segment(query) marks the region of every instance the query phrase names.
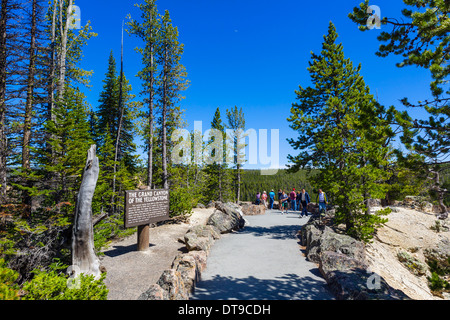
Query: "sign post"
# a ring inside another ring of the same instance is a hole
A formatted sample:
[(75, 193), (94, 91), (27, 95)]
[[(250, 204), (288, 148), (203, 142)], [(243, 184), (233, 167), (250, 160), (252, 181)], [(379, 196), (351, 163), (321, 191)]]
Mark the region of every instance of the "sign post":
[(125, 228), (138, 226), (137, 239), (137, 250), (142, 251), (147, 250), (149, 245), (149, 224), (157, 222), (167, 220), (169, 219), (169, 190), (165, 189), (153, 189), (151, 190), (138, 190), (126, 191), (125, 198), (125, 209), (124, 222)]

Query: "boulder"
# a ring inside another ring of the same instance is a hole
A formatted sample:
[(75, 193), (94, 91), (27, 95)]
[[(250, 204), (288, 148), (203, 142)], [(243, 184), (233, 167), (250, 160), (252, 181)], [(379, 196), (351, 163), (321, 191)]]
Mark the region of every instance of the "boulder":
[(157, 283), (163, 290), (167, 292), (167, 300), (188, 300), (188, 296), (187, 291), (184, 286), (184, 283), (181, 276), (180, 272), (173, 269), (164, 270)]
[(179, 272), (180, 272), (181, 279), (183, 282), (184, 288), (188, 295), (194, 291), (195, 285), (199, 280), (200, 278), (201, 271), (197, 261), (195, 257), (189, 254), (179, 254), (174, 260), (172, 264), (171, 268)]
[(319, 264), (319, 270), (325, 279), (330, 289), (337, 299), (354, 300), (379, 299), (389, 300), (396, 299), (409, 299), (404, 293), (390, 287), (382, 277), (368, 271), (368, 265), (365, 258), (364, 243), (344, 234), (337, 233), (331, 228), (325, 225), (319, 223), (319, 215), (313, 215), (305, 225), (301, 228), (301, 244), (306, 247), (306, 256), (309, 260)]
[(319, 263), (320, 259), (320, 244), (322, 233), (315, 223), (308, 223), (302, 228), (301, 233), (302, 245), (306, 246), (306, 256), (308, 260), (314, 262)]
[(365, 256), (364, 243), (353, 238), (347, 235), (335, 233), (331, 228), (326, 227), (320, 240), (320, 252), (330, 251), (344, 254), (351, 258), (361, 261), (365, 261)]
[(319, 270), (326, 280), (329, 273), (335, 271), (346, 271), (359, 268), (360, 269), (367, 269), (367, 264), (363, 261), (352, 258), (344, 254), (330, 251), (324, 251), (320, 253), (320, 257)]
[(310, 203), (312, 202), (308, 203), (307, 207), (307, 211), (313, 214), (315, 214), (319, 213), (319, 205), (315, 203)]
[(216, 227), (219, 231), (221, 233), (226, 233), (230, 232), (237, 227), (234, 225), (232, 217), (221, 211), (217, 210), (215, 210), (213, 214), (208, 218), (207, 225), (211, 225)]
[(356, 269), (342, 270), (328, 271), (326, 280), (330, 289), (334, 294), (338, 300), (404, 300), (409, 299), (402, 291), (393, 289), (387, 283), (382, 277), (375, 273), (368, 272), (366, 269), (360, 268), (354, 268)]
[(214, 213), (208, 218), (207, 225), (211, 225), (216, 227), (221, 233), (227, 233), (244, 227), (246, 223), (242, 211), (238, 205), (229, 202), (227, 203), (216, 202), (216, 209)]
[(205, 251), (192, 251), (187, 254), (191, 256), (195, 259), (197, 267), (200, 273), (204, 271), (206, 269), (207, 263), (207, 252)]
[(188, 251), (202, 250), (207, 252), (209, 251), (213, 241), (213, 237), (202, 237), (197, 234), (193, 232), (189, 232), (185, 234), (184, 238), (184, 242), (186, 247)]
[(188, 230), (187, 233), (195, 233), (197, 236), (202, 237), (212, 238), (212, 239), (216, 240), (220, 238), (220, 234), (218, 230), (214, 226), (210, 225), (195, 225)]
[(207, 207), (203, 204), (201, 203), (198, 203), (196, 207), (199, 208), (203, 209)]
[(215, 239), (220, 239), (220, 232), (215, 226), (211, 225), (196, 225), (188, 230), (185, 235), (183, 243), (184, 243), (188, 251), (203, 250), (208, 252)]
[(264, 205), (257, 205), (251, 204), (247, 204), (242, 206), (242, 211), (244, 215), (261, 215), (265, 214), (265, 211), (266, 209)]
[(152, 284), (148, 290), (141, 294), (138, 298), (138, 300), (168, 300), (168, 292), (163, 289), (160, 285), (156, 284)]
[(206, 208), (214, 208), (216, 204), (216, 201), (211, 200), (211, 202), (210, 200), (206, 206)]

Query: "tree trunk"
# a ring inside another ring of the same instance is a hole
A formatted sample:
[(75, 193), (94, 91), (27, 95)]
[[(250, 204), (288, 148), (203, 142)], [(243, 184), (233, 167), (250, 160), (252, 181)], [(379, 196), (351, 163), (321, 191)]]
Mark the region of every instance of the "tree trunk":
[(163, 188), (168, 190), (168, 185), (167, 162), (167, 106), (168, 104), (167, 97), (168, 65), (168, 59), (167, 44), (165, 48), (164, 59), (164, 68), (163, 91), (163, 99), (162, 122), (162, 158), (163, 180)]
[(441, 213), (437, 216), (441, 219), (446, 219), (448, 216), (447, 208), (444, 203), (444, 196), (447, 191), (446, 189), (440, 187), (440, 173), (438, 169), (434, 170), (430, 168), (430, 172), (434, 175), (434, 184), (431, 188), (437, 193), (438, 201), (440, 207)]
[[(56, 58), (56, 20), (57, 8), (58, 0), (53, 0), (53, 8), (51, 30), (51, 39), (50, 50), (51, 48), (50, 57), (50, 70), (48, 82), (48, 94), (47, 121), (55, 121), (56, 117), (54, 112), (55, 106), (55, 98), (54, 94), (55, 84)], [(47, 137), (46, 145), (46, 149), (49, 154), (51, 154), (51, 159), (54, 159), (54, 156), (50, 142), (54, 138), (52, 134), (46, 133)]]
[(236, 203), (239, 204), (240, 198), (240, 193), (241, 177), (241, 171), (240, 171), (241, 169), (240, 164), (237, 164), (237, 198)]
[[(153, 97), (154, 93), (153, 89), (154, 83), (154, 52), (153, 54), (154, 47), (152, 42), (150, 45), (150, 74), (149, 87), (150, 85), (149, 92), (149, 113), (148, 118), (149, 116), (148, 123), (149, 127), (148, 148), (148, 162), (147, 181), (148, 188), (152, 188), (153, 164), (153, 107)], [(152, 29), (150, 29), (150, 39), (152, 39)], [(151, 16), (150, 21), (154, 18)]]
[(6, 105), (5, 101), (6, 97), (6, 44), (7, 32), (6, 34), (7, 11), (8, 0), (2, 0), (1, 5), (0, 28), (0, 204), (6, 204), (6, 186), (7, 180), (6, 157), (7, 148), (6, 131), (5, 124), (6, 126)]
[[(36, 12), (37, 0), (33, 0), (32, 5), (31, 30), (30, 36), (29, 61), (27, 83), (27, 92), (25, 108), (23, 137), (22, 150), (22, 170), (25, 171), (30, 169), (30, 146), (31, 138), (32, 116), (34, 89), (35, 66), (36, 54)], [(28, 191), (24, 190), (23, 193), (23, 203), (28, 206), (28, 210), (31, 210), (31, 197)]]
[(111, 210), (110, 214), (115, 214), (115, 199), (116, 179), (117, 165), (120, 141), (122, 124), (123, 120), (124, 113), (123, 98), (123, 23), (122, 26), (121, 49), (121, 64), (119, 82), (119, 101), (118, 103), (120, 115), (116, 138), (115, 149), (114, 161), (113, 172), (114, 173), (113, 180), (113, 187), (111, 199)]
[[(67, 11), (65, 24), (63, 24), (63, 1), (61, 0), (60, 3), (60, 15), (59, 17), (60, 21), (61, 47), (59, 59), (59, 66), (58, 89), (58, 101), (61, 102), (64, 94), (65, 79), (66, 71), (66, 61), (67, 47), (68, 33), (70, 21), (70, 13), (71, 12)], [(68, 11), (72, 7), (73, 1), (69, 0), (67, 8)]]
[(72, 264), (75, 268), (71, 269), (78, 273), (82, 273), (92, 275), (97, 278), (100, 276), (100, 262), (94, 251), (94, 237), (93, 228), (92, 205), (92, 201), (99, 173), (99, 162), (96, 153), (96, 146), (92, 145), (87, 154), (86, 166), (83, 173), (82, 180), (76, 203), (72, 243)]

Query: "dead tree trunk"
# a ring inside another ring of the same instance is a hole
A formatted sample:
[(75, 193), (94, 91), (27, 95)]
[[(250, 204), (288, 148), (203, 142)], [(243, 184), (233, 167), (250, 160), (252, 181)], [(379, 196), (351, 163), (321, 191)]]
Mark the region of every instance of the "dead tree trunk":
[(6, 155), (7, 150), (6, 141), (6, 81), (7, 73), (6, 69), (7, 53), (6, 49), (7, 39), (7, 16), (8, 12), (7, 10), (8, 0), (2, 0), (1, 4), (0, 19), (0, 204), (6, 203), (6, 184), (7, 180)]
[(99, 162), (96, 153), (96, 145), (92, 145), (87, 154), (87, 159), (82, 178), (81, 186), (78, 194), (75, 212), (75, 217), (73, 229), (72, 248), (72, 264), (75, 268), (71, 269), (77, 273), (82, 273), (92, 275), (97, 278), (100, 276), (100, 263), (98, 258), (95, 253), (94, 248), (93, 220), (92, 213), (92, 201), (99, 173)]

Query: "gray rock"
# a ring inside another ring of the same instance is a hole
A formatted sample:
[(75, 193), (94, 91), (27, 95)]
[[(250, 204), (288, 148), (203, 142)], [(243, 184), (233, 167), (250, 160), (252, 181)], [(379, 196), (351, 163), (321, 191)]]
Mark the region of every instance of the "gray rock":
[(186, 291), (187, 296), (194, 291), (195, 285), (200, 279), (201, 272), (201, 268), (198, 263), (195, 257), (189, 254), (179, 254), (174, 260), (171, 268), (179, 272), (180, 272), (181, 279), (183, 282), (184, 288)]
[(243, 218), (243, 214), (239, 206), (235, 204), (231, 203), (226, 203), (216, 202), (216, 210), (209, 218), (206, 225), (211, 225), (216, 227), (221, 233), (226, 233), (245, 227), (245, 219)]
[(197, 234), (193, 232), (189, 232), (185, 234), (184, 238), (184, 242), (187, 249), (189, 251), (201, 250), (209, 252), (210, 248), (212, 244), (213, 240), (212, 236), (210, 237), (202, 237)]
[(304, 234), (304, 244), (306, 247), (306, 255), (308, 259), (313, 262), (319, 263), (320, 259), (320, 245), (322, 233), (315, 224), (307, 224), (302, 230), (302, 238)]
[(167, 296), (168, 300), (188, 300), (188, 296), (187, 291), (184, 286), (184, 283), (181, 276), (180, 272), (173, 269), (164, 270), (157, 283), (160, 287), (167, 292)]
[(352, 258), (342, 253), (333, 252), (329, 251), (324, 251), (320, 253), (320, 259), (319, 270), (325, 278), (327, 278), (327, 274), (334, 271), (346, 271), (359, 268), (360, 269), (367, 269), (367, 264), (363, 261)]
[(353, 258), (360, 261), (364, 261), (365, 259), (364, 243), (353, 238), (347, 235), (335, 233), (331, 228), (326, 227), (321, 238), (320, 243), (320, 252), (330, 251), (344, 254), (351, 258)]
[(371, 273), (364, 269), (360, 268), (348, 270), (343, 271), (339, 270), (328, 272), (326, 276), (326, 280), (330, 289), (339, 300), (405, 300), (409, 299), (404, 293), (389, 286), (385, 280), (380, 276), (374, 273)]
[(264, 205), (245, 204), (242, 207), (242, 211), (244, 215), (261, 215), (265, 214), (266, 209)]
[(349, 236), (337, 233), (328, 226), (319, 226), (318, 215), (313, 215), (307, 223), (302, 227), (301, 234), (301, 241), (302, 245), (306, 246), (306, 255), (309, 260), (314, 262), (319, 263), (319, 270), (324, 277), (330, 289), (337, 299), (352, 300), (382, 299), (386, 300), (409, 299), (404, 293), (390, 287), (384, 279), (378, 275), (368, 272), (363, 242), (357, 240)]
[(138, 300), (167, 300), (169, 299), (168, 294), (168, 292), (164, 290), (161, 286), (157, 284), (152, 284), (149, 289), (143, 293), (138, 297)]
[(194, 233), (198, 235), (196, 236), (203, 237), (212, 238), (215, 240), (220, 239), (220, 234), (218, 229), (211, 225), (194, 225), (196, 226), (190, 228), (187, 232), (188, 233)]

